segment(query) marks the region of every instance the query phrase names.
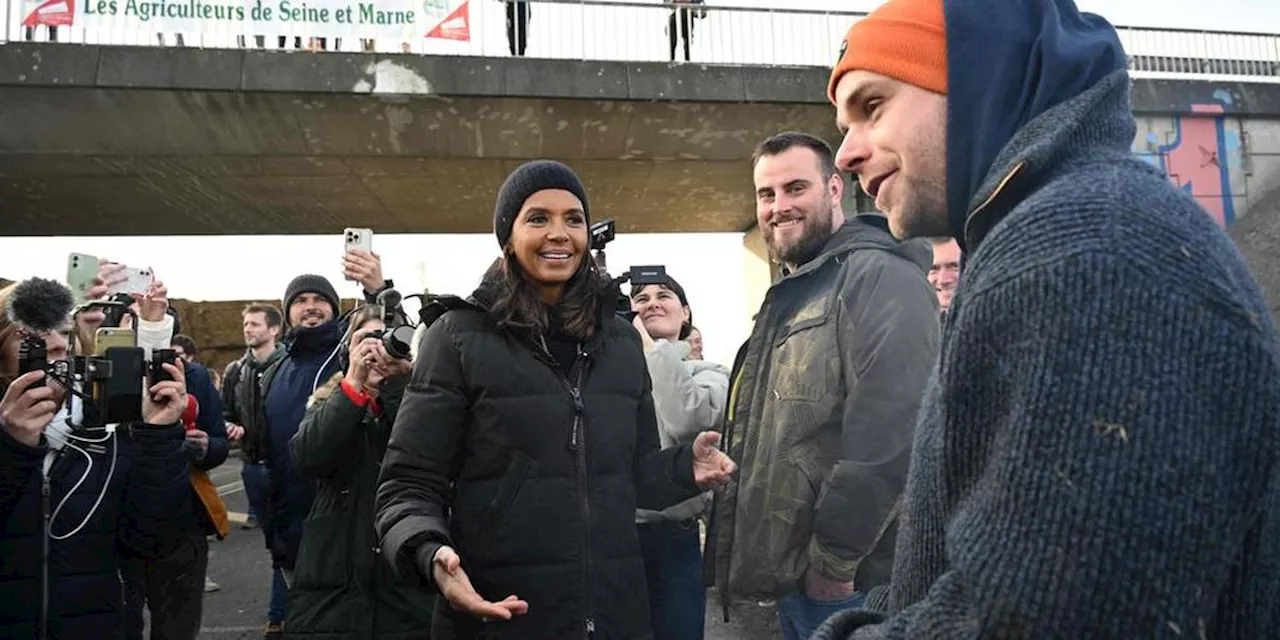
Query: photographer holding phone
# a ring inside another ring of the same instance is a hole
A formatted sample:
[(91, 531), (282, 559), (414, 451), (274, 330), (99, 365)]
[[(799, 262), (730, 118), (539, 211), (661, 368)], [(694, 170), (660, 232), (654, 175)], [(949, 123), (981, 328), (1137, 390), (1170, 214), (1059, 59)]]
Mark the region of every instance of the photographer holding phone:
[[(80, 401), (65, 403), (65, 374), (51, 375), (40, 369), (19, 375), (23, 343), (42, 339), (50, 367), (67, 358), (71, 324), (69, 290), (60, 309), (61, 285), (47, 281), (38, 283), (53, 288), (52, 305), (42, 300), (23, 300), (28, 281), (0, 290), (0, 304), (10, 311), (0, 318), (0, 470), (0, 613), (0, 638), (122, 638), (120, 572), (123, 552), (144, 557), (162, 557), (173, 553), (185, 539), (171, 517), (173, 508), (188, 499), (188, 467), (179, 417), (187, 402), (180, 368), (164, 365), (173, 380), (152, 385), (141, 396), (143, 423), (117, 426), (115, 432), (75, 430)], [(34, 307), (52, 310), (53, 322), (19, 321), (14, 310)]]
[[(85, 297), (89, 304), (84, 305), (75, 315), (76, 337), (82, 353), (93, 352), (96, 330), (106, 324), (108, 318), (107, 307), (91, 303), (96, 302), (121, 304), (132, 308), (138, 319), (136, 330), (137, 344), (149, 355), (152, 350), (168, 348), (175, 332), (175, 318), (169, 314), (168, 291), (164, 283), (154, 277), (143, 293), (110, 293), (128, 279), (123, 265), (102, 258), (99, 263), (97, 276), (88, 286)], [(118, 319), (113, 324), (117, 326), (130, 316), (118, 314), (113, 310), (112, 316)]]
[(285, 622), (289, 637), (340, 637), (363, 640), (429, 637), (434, 598), (430, 592), (398, 579), (379, 556), (373, 524), (378, 471), (412, 367), (412, 360), (392, 357), (379, 334), (387, 328), (382, 307), (365, 305), (352, 316), (340, 353), (344, 368), (311, 396), (307, 415), (290, 443), (294, 464), (300, 473), (318, 481), (316, 498), (304, 526)]

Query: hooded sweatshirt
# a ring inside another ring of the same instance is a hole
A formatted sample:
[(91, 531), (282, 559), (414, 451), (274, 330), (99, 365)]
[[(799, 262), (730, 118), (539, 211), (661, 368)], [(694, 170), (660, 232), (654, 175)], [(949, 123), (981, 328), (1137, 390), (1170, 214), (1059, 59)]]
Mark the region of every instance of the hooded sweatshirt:
[(815, 639), (1020, 637), (1031, 638), (1273, 637), (1280, 620), (1280, 344), (1261, 294), (1230, 240), (1191, 198), (1129, 152), (1136, 128), (1130, 111), (1129, 82), (1115, 31), (1100, 18), (1079, 13), (1070, 1), (957, 0), (945, 2), (949, 60), (948, 185), (956, 234), (969, 253), (947, 317), (940, 363), (921, 408), (891, 586), (871, 594), (867, 610), (839, 614), (817, 631)]

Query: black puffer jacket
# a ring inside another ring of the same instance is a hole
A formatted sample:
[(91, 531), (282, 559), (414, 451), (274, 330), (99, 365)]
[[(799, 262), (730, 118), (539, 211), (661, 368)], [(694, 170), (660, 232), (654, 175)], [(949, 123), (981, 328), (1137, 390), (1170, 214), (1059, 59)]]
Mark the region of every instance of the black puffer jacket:
[(338, 374), (312, 395), (305, 418), (290, 443), (294, 465), (300, 474), (317, 479), (317, 494), (304, 525), (285, 621), (286, 637), (319, 640), (399, 640), (428, 638), (435, 594), (415, 580), (407, 582), (397, 577), (379, 556), (373, 524), (375, 496), (380, 465), (405, 387), (405, 377), (389, 380), (382, 386), (377, 409), (358, 405), (341, 389), (342, 374)]
[(484, 285), (464, 308), (446, 313), (427, 330), (383, 462), (376, 523), (384, 553), (401, 574), (430, 581), (430, 558), (441, 543), (455, 547), (477, 592), (493, 602), (514, 594), (529, 602), (529, 612), (508, 622), (478, 623), (438, 599), (432, 636), (438, 640), (475, 637), (529, 640), (560, 640), (589, 637), (599, 640), (651, 638), (645, 576), (634, 519), (635, 507), (663, 508), (697, 495), (689, 446), (659, 450), (656, 420), (641, 342), (633, 326), (603, 309), (598, 332), (580, 350), (571, 368), (558, 366), (552, 354), (561, 350), (500, 329), (486, 312)]
[[(189, 538), (185, 521), (171, 515), (193, 498), (182, 425), (167, 427), (137, 426), (102, 444), (78, 443), (92, 455), (92, 465), (81, 453), (65, 448), (50, 468), (48, 501), (42, 503), (42, 467), (48, 447), (28, 447), (0, 431), (0, 638), (39, 638), (38, 624), (47, 601), (48, 639), (122, 638), (120, 614), (122, 592), (118, 573), (121, 552), (147, 558), (167, 557)], [(84, 522), (80, 530), (64, 540), (48, 539), (48, 600), (42, 590), (46, 551), (44, 529), (45, 504), (50, 514), (67, 498), (52, 525), (53, 535), (64, 538)], [(86, 523), (85, 519), (101, 494), (103, 499)], [(68, 499), (66, 494), (84, 477), (83, 482)]]

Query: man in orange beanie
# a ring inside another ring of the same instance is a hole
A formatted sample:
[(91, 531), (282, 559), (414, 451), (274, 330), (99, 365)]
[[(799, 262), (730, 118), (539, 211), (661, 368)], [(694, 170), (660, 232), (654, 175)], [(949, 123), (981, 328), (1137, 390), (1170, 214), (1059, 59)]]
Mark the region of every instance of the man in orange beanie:
[(1229, 238), (1193, 199), (1129, 151), (1135, 134), (1125, 53), (1112, 26), (1098, 16), (1080, 12), (1071, 0), (891, 0), (850, 28), (828, 89), (844, 137), (836, 165), (857, 176), (898, 237), (953, 237), (965, 253), (957, 290), (945, 317), (940, 362), (923, 399), (905, 492), (891, 584), (868, 595), (866, 608), (833, 616), (814, 636), (815, 640), (891, 638), (1141, 638), (1185, 635), (1220, 638), (1273, 638), (1280, 623), (1280, 343), (1262, 295)]

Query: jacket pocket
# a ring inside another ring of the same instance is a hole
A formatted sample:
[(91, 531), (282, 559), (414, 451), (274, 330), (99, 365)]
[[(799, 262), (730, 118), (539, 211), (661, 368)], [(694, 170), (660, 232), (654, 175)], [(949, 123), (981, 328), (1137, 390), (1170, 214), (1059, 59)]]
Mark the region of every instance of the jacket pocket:
[(479, 528), (476, 544), (481, 547), (488, 542), (496, 528), (501, 526), (512, 505), (529, 476), (533, 463), (532, 459), (520, 452), (514, 452), (511, 463), (501, 477), (497, 489), (485, 509), (479, 521)]
[(346, 587), (350, 581), (352, 571), (351, 528), (359, 520), (347, 508), (314, 514), (307, 519), (304, 526), (295, 567), (295, 586), (309, 589)]
[(774, 342), (772, 386), (779, 400), (799, 400), (816, 401), (833, 393), (838, 387), (836, 383), (840, 358), (835, 333), (835, 323), (827, 312), (794, 320), (780, 332), (780, 336)]

